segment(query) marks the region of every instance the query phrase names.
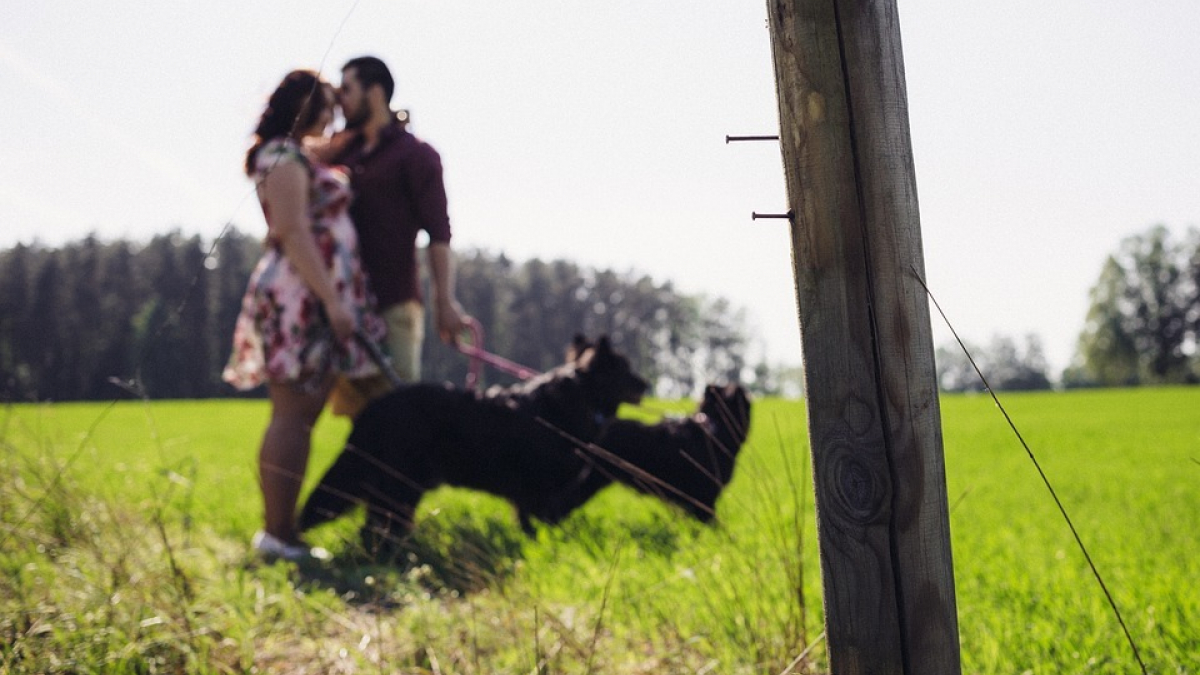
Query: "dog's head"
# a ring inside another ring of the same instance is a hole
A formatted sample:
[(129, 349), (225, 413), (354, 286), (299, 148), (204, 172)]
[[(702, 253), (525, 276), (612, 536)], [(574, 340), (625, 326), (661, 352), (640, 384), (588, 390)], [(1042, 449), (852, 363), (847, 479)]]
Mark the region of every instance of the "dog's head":
[(605, 417), (613, 417), (621, 403), (638, 404), (650, 386), (645, 380), (633, 372), (628, 359), (614, 350), (607, 336), (602, 336), (593, 344), (578, 334), (568, 352), (568, 358), (573, 362), (575, 370), (592, 406)]
[(743, 387), (737, 384), (717, 385), (709, 384), (705, 389), (703, 398), (697, 412), (697, 417), (703, 416), (715, 435), (724, 443), (730, 446), (729, 451), (735, 454), (747, 438), (749, 432), (751, 403), (748, 393)]
[(706, 523), (714, 520), (716, 501), (732, 478), (737, 457), (748, 435), (749, 430), (751, 402), (746, 390), (738, 384), (708, 385), (697, 411), (686, 422), (692, 431), (688, 432), (692, 440), (680, 449), (690, 469), (703, 477), (680, 482), (687, 496), (676, 501), (693, 516)]

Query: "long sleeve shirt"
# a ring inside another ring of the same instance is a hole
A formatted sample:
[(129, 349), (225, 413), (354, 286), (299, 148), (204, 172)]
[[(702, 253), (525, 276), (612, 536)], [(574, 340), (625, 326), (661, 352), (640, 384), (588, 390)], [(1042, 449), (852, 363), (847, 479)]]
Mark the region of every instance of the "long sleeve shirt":
[(349, 212), (359, 236), (360, 256), (381, 310), (412, 299), (422, 301), (416, 250), (416, 238), (421, 229), (428, 233), (430, 243), (449, 243), (451, 234), (441, 160), (435, 149), (406, 131), (403, 125), (397, 122), (382, 130), (376, 146), (364, 152), (364, 139), (360, 136), (349, 143), (332, 161), (347, 167), (354, 196)]

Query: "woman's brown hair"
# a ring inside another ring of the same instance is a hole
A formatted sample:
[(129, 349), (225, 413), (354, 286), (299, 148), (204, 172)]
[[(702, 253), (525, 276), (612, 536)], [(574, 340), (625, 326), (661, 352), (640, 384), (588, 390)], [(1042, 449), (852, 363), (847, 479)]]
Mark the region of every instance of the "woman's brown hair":
[(245, 167), (246, 175), (253, 175), (257, 151), (268, 141), (276, 138), (290, 136), (313, 125), (319, 118), (324, 108), (328, 103), (325, 82), (312, 70), (296, 70), (287, 74), (269, 98), (254, 133), (256, 139), (246, 154)]

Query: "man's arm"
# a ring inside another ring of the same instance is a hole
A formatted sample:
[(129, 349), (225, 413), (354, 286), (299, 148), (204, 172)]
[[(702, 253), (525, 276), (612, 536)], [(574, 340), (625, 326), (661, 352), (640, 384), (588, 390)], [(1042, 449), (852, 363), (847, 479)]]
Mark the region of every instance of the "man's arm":
[(459, 336), (468, 326), (468, 317), (455, 298), (453, 260), (449, 243), (451, 235), (442, 166), (439, 154), (429, 144), (419, 143), (410, 159), (406, 176), (409, 183), (409, 194), (416, 196), (418, 216), (422, 228), (429, 234), (428, 258), (433, 295), (434, 324), (442, 341), (446, 343), (456, 342)]
[(449, 343), (456, 342), (459, 336), (468, 326), (469, 317), (465, 313), (455, 297), (452, 253), (449, 244), (445, 242), (430, 242), (428, 252), (433, 294), (434, 323), (443, 342)]

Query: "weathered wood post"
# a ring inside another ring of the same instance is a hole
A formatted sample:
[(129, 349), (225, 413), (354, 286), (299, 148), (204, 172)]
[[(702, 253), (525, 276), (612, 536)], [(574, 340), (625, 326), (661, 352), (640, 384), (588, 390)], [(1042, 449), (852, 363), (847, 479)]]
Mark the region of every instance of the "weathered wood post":
[(927, 298), (918, 278), (924, 270), (901, 45), (895, 0), (767, 0), (780, 116), (780, 140), (792, 219), (793, 260), (802, 337), (828, 647), (834, 674), (889, 673), (932, 675), (961, 672), (939, 405)]

